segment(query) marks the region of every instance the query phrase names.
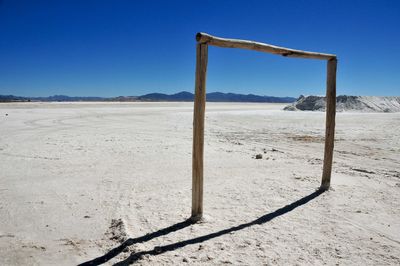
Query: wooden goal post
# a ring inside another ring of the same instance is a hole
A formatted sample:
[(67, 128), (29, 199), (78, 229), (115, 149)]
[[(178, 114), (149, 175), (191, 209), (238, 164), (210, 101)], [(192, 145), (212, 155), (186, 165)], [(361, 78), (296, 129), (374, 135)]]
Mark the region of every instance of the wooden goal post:
[(217, 37), (204, 33), (197, 33), (196, 38), (197, 42), (196, 51), (195, 97), (194, 104), (193, 135), (192, 168), (192, 209), (191, 220), (195, 222), (201, 220), (203, 213), (203, 170), (204, 148), (204, 126), (205, 114), (206, 92), (206, 79), (208, 55), (208, 45), (226, 48), (238, 48), (270, 53), (290, 57), (313, 59), (327, 60), (326, 108), (326, 119), (325, 146), (322, 179), (320, 190), (325, 190), (329, 189), (331, 176), (333, 155), (335, 126), (336, 104), (336, 77), (337, 59), (336, 55), (319, 53), (290, 49), (253, 41), (233, 39), (228, 39)]

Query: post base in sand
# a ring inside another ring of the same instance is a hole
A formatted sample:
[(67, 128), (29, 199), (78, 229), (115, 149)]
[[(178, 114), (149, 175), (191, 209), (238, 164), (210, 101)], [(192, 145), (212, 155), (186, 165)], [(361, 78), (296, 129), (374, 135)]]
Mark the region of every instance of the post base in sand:
[(204, 220), (202, 214), (198, 214), (200, 215), (192, 215), (189, 219), (190, 222), (195, 223), (203, 222)]
[(330, 186), (330, 184), (321, 184), (320, 188), (318, 189), (321, 191), (325, 191), (329, 190)]

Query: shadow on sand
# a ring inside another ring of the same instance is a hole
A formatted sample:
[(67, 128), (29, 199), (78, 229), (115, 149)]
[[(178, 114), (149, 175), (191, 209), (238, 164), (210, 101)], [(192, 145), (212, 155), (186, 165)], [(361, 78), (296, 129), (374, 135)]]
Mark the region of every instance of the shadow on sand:
[[(190, 239), (162, 246), (155, 247), (151, 250), (137, 252), (132, 254), (124, 260), (115, 264), (116, 265), (129, 265), (139, 260), (144, 255), (156, 255), (175, 250), (189, 245), (201, 243), (208, 240), (253, 226), (263, 224), (270, 221), (275, 218), (285, 214), (293, 210), (298, 207), (303, 205), (322, 194), (324, 190), (318, 190), (292, 203), (247, 223), (242, 224), (216, 232)], [(111, 250), (104, 255), (89, 261), (80, 264), (80, 266), (93, 265), (99, 265), (108, 261), (118, 255), (128, 246), (138, 243), (142, 243), (158, 237), (166, 235), (192, 225), (191, 220), (185, 220), (185, 221), (178, 223), (141, 237), (128, 239), (119, 246)]]

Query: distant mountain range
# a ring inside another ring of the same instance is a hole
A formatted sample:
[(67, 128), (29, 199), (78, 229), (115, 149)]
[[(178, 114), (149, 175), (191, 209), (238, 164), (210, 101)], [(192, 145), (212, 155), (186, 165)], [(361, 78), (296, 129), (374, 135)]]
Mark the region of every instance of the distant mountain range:
[[(189, 102), (194, 100), (194, 94), (184, 91), (174, 94), (152, 93), (140, 96), (127, 96), (111, 97), (107, 98), (103, 97), (73, 97), (62, 95), (57, 95), (46, 97), (25, 97), (10, 95), (0, 95), (0, 102), (27, 102), (31, 101), (50, 102), (66, 102), (89, 101), (118, 101), (122, 102), (145, 101), (176, 101)], [(242, 94), (229, 93), (213, 92), (206, 95), (208, 102), (233, 102), (276, 103), (293, 103), (297, 98), (289, 97), (284, 97), (262, 96), (251, 94), (246, 95)]]
[[(294, 102), (297, 98), (289, 97), (280, 97), (266, 96), (262, 96), (251, 94), (244, 95), (244, 94), (227, 93), (215, 92), (207, 93), (206, 97), (207, 101), (212, 102), (259, 102), (282, 103), (290, 103)], [(138, 100), (143, 101), (194, 101), (194, 94), (187, 92), (183, 91), (178, 93), (169, 95), (160, 93), (154, 93), (143, 95), (138, 97)]]

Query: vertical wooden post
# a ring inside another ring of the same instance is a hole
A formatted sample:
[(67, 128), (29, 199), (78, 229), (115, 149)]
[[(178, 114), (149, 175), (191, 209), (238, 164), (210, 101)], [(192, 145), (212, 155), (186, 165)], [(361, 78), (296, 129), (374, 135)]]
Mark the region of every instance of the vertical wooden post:
[(335, 126), (336, 104), (336, 81), (337, 59), (333, 58), (327, 61), (327, 77), (326, 100), (326, 121), (325, 144), (324, 159), (322, 179), (320, 190), (325, 190), (329, 189), (331, 176), (333, 158), (334, 140)]
[(205, 114), (206, 92), (206, 78), (208, 55), (208, 45), (204, 43), (198, 43), (196, 49), (196, 65), (195, 88), (194, 110), (193, 127), (192, 175), (192, 211), (191, 220), (195, 222), (200, 220), (202, 218), (203, 210), (203, 169), (204, 147), (204, 126)]

